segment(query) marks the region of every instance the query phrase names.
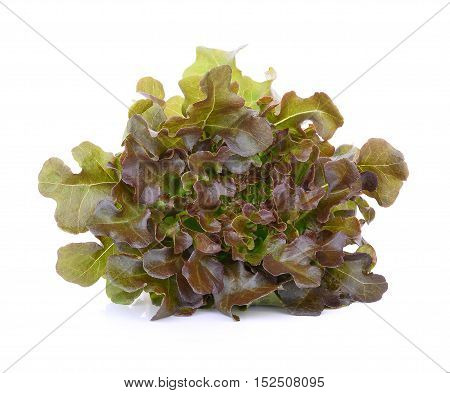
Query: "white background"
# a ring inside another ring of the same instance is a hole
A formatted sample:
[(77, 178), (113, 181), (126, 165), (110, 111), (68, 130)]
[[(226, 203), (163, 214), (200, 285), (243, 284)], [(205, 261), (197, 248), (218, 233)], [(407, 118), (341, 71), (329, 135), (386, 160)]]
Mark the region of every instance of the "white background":
[[(155, 309), (143, 298), (131, 307), (113, 305), (101, 294), (0, 378), (5, 393), (33, 388), (39, 391), (72, 391), (100, 389), (121, 393), (124, 378), (186, 377), (237, 378), (250, 381), (240, 391), (251, 391), (256, 376), (325, 376), (325, 391), (373, 392), (382, 389), (449, 391), (449, 376), (365, 306), (358, 303), (344, 309), (326, 312), (319, 318), (295, 317), (265, 309), (246, 312), (238, 324), (214, 311), (201, 311), (189, 318), (171, 318), (155, 322), (148, 321)], [(140, 77), (150, 75), (164, 82), (167, 96), (179, 93), (176, 85), (184, 68), (192, 63), (197, 44), (229, 50), (248, 43), (237, 59), (241, 69), (258, 80), (270, 65), (279, 73), (274, 86), (279, 95), (294, 88), (303, 97), (320, 90), (334, 96), (444, 5), (444, 1), (328, 1), (138, 1), (31, 1), (1, 0), (126, 104), (137, 98), (133, 88)], [(59, 156), (76, 169), (69, 151), (85, 139), (117, 153), (128, 114), (125, 108), (7, 10), (0, 6), (0, 114), (1, 118), (0, 191), (1, 286), (0, 365), (3, 370), (103, 288), (101, 282), (87, 289), (65, 282), (55, 273), (56, 250), (64, 244), (91, 239), (88, 234), (76, 237), (58, 230), (53, 219), (55, 202), (38, 195), (37, 176), (43, 162), (50, 156)], [(363, 235), (377, 248), (379, 262), (376, 271), (386, 276), (390, 286), (383, 300), (369, 306), (445, 368), (450, 371), (449, 258), (450, 187), (449, 178), (449, 45), (450, 7), (448, 7), (335, 100), (346, 122), (337, 132), (335, 143), (363, 144), (369, 137), (383, 137), (404, 153), (411, 173), (395, 205), (388, 209), (377, 208), (377, 217)]]

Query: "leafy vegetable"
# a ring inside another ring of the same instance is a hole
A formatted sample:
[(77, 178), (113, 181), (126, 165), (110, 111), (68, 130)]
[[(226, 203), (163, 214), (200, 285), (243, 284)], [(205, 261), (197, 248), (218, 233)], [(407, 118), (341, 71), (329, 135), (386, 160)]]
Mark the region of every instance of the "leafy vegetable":
[[(373, 302), (379, 300), (387, 289), (385, 278), (371, 272), (377, 261), (375, 250), (362, 236), (363, 227), (376, 217), (366, 197), (372, 197), (383, 207), (392, 205), (409, 173), (402, 154), (383, 139), (371, 139), (359, 149), (353, 145), (332, 146), (329, 140), (343, 123), (343, 118), (330, 98), (323, 92), (304, 99), (289, 91), (278, 101), (271, 87), (275, 74), (270, 68), (265, 81), (257, 82), (242, 73), (236, 66), (235, 53), (198, 47), (195, 62), (186, 69), (179, 84), (183, 94), (166, 99), (163, 85), (151, 76), (138, 80), (136, 91), (145, 96), (130, 107), (121, 153), (113, 155), (86, 141), (72, 150), (81, 170), (75, 175), (60, 159), (52, 158), (45, 163), (39, 175), (39, 191), (56, 202), (55, 220), (62, 229), (71, 233), (92, 232), (100, 242), (68, 244), (58, 251), (57, 271), (65, 280), (83, 286), (91, 286), (102, 277), (106, 279), (106, 294), (114, 303), (129, 305), (145, 293), (159, 309), (153, 320), (173, 315), (190, 315), (200, 308), (213, 307), (239, 321), (234, 309), (260, 305), (283, 307), (293, 315), (319, 315), (325, 308), (338, 308), (354, 302)], [(355, 254), (347, 251), (348, 245), (357, 245)]]

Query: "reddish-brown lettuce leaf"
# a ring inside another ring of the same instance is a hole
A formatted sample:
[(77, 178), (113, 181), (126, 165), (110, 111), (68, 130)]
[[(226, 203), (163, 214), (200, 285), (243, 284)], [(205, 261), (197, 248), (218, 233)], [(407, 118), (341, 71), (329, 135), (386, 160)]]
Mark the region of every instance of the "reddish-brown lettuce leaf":
[(154, 280), (149, 284), (148, 289), (153, 293), (164, 296), (163, 300), (156, 314), (152, 318), (152, 320), (158, 320), (173, 315), (184, 316), (188, 316), (193, 314), (197, 308), (201, 307), (204, 303), (203, 297), (193, 291), (182, 275), (177, 274), (165, 280)]
[(348, 236), (344, 232), (338, 231), (338, 232), (328, 235), (326, 233), (322, 233), (316, 253), (316, 257), (318, 261), (322, 266), (327, 267), (334, 267), (338, 266), (342, 264), (344, 260), (344, 253), (343, 249), (348, 243)]
[(90, 231), (97, 236), (108, 236), (118, 243), (126, 243), (132, 247), (137, 248), (145, 248), (155, 239), (148, 228), (151, 212), (143, 206), (135, 205), (132, 201), (130, 196), (124, 187), (119, 187), (116, 194), (116, 198), (109, 197), (99, 202), (88, 224)]
[(113, 255), (108, 258), (106, 269), (106, 277), (113, 285), (129, 293), (137, 291), (147, 286), (152, 281), (151, 277), (147, 274), (143, 268), (142, 258), (125, 255)]
[(146, 252), (143, 256), (143, 267), (149, 276), (160, 279), (168, 278), (175, 274), (180, 270), (182, 265), (184, 261), (180, 255), (175, 254), (173, 248), (167, 247), (156, 249), (152, 249)]
[(231, 316), (238, 321), (239, 317), (232, 313), (233, 306), (241, 306), (248, 305), (278, 288), (278, 284), (265, 276), (260, 272), (253, 273), (247, 270), (242, 262), (237, 261), (224, 265), (224, 276), (223, 283), (224, 287), (222, 291), (214, 295), (215, 305), (217, 309), (227, 315)]
[(317, 220), (320, 222), (327, 222), (331, 209), (336, 205), (346, 201), (355, 196), (360, 194), (362, 190), (362, 186), (361, 177), (355, 164), (347, 159), (343, 158), (335, 161), (328, 161), (321, 165), (319, 170), (316, 174), (316, 180), (319, 186), (326, 187), (327, 191), (326, 196), (321, 199), (318, 205), (317, 212)]
[(286, 307), (290, 314), (301, 316), (319, 316), (325, 307), (325, 297), (323, 288), (309, 288), (299, 287), (292, 281), (283, 284), (282, 288), (278, 291), (282, 304)]
[(203, 252), (195, 250), (191, 255), (188, 261), (184, 265), (182, 271), (183, 275), (196, 293), (205, 295), (208, 294), (217, 293), (222, 291), (224, 287), (223, 278), (224, 271), (223, 264), (218, 261), (215, 257), (201, 253)]
[(272, 275), (277, 276), (288, 273), (293, 277), (295, 284), (299, 287), (304, 288), (319, 287), (321, 280), (322, 270), (311, 263), (315, 255), (315, 251), (318, 245), (310, 238), (303, 235), (286, 245), (279, 247), (271, 254), (264, 258), (263, 267)]
[(205, 254), (216, 254), (221, 251), (220, 238), (215, 237), (212, 235), (208, 235), (204, 233), (193, 233), (193, 242), (195, 249)]
[(193, 240), (191, 236), (186, 232), (182, 230), (180, 230), (175, 233), (174, 238), (174, 253), (176, 254), (180, 254), (187, 249), (193, 244)]
[(167, 188), (167, 182), (170, 180), (169, 186), (174, 184), (172, 178), (179, 178), (185, 169), (186, 165), (184, 159), (186, 153), (179, 149), (169, 148), (165, 142), (161, 141), (159, 137), (152, 135), (150, 130), (146, 124), (144, 119), (136, 116), (129, 120), (130, 123), (134, 118), (136, 122), (141, 128), (134, 127), (124, 142), (125, 149), (121, 156), (122, 176), (122, 181), (133, 188), (135, 199), (138, 203), (149, 204), (155, 203), (162, 195), (177, 191), (173, 188)]

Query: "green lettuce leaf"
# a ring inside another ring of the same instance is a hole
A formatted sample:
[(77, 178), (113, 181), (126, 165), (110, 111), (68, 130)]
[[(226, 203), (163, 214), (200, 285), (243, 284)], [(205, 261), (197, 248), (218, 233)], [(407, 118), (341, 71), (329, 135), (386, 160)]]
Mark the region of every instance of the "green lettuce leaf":
[(257, 82), (247, 76), (243, 75), (236, 65), (235, 56), (239, 50), (230, 52), (203, 47), (198, 47), (196, 53), (196, 61), (184, 71), (183, 78), (180, 82), (183, 91), (188, 102), (192, 103), (197, 102), (202, 99), (202, 94), (195, 90), (195, 86), (198, 86), (202, 76), (214, 68), (223, 65), (230, 66), (232, 73), (232, 81), (237, 83), (238, 87), (237, 93), (245, 100), (245, 105), (253, 109), (259, 109), (257, 102), (262, 97), (271, 95), (271, 85), (276, 76), (274, 70), (270, 68), (266, 73), (267, 80), (262, 82)]
[(330, 286), (337, 287), (341, 299), (347, 299), (353, 301), (364, 302), (368, 303), (377, 301), (381, 299), (382, 295), (386, 292), (388, 285), (384, 277), (377, 274), (369, 273), (372, 263), (372, 259), (370, 255), (365, 253), (355, 253), (353, 254), (347, 254), (344, 259), (344, 264), (341, 266), (328, 271), (331, 278), (330, 282)]
[(109, 299), (114, 303), (124, 305), (129, 305), (133, 303), (141, 294), (143, 290), (141, 289), (134, 292), (127, 292), (114, 285), (108, 281), (106, 283), (106, 293)]
[(75, 234), (88, 231), (87, 222), (91, 217), (98, 202), (109, 196), (113, 187), (118, 181), (116, 172), (107, 165), (115, 159), (111, 153), (106, 153), (98, 147), (88, 142), (84, 142), (72, 150), (73, 157), (83, 170), (78, 174), (74, 174), (59, 158), (51, 158), (45, 162), (39, 176), (39, 191), (43, 196), (54, 199), (57, 203), (55, 218), (59, 227), (64, 230)]
[(277, 129), (282, 129), (288, 127), (296, 127), (303, 122), (307, 120), (312, 121), (315, 126), (318, 133), (323, 139), (328, 140), (333, 136), (336, 129), (343, 125), (343, 119), (337, 108), (325, 93), (316, 93), (311, 97), (304, 99), (297, 96), (295, 92), (291, 91), (283, 96), (280, 105), (280, 111), (278, 115), (274, 116), (271, 120)]
[(371, 192), (365, 191), (368, 196), (375, 198), (380, 206), (387, 207), (394, 203), (405, 180), (407, 180), (409, 173), (407, 165), (404, 160), (403, 154), (399, 151), (392, 147), (389, 143), (382, 139), (374, 139), (369, 140), (361, 149), (358, 162), (358, 169), (365, 171), (369, 170), (376, 174), (378, 180), (378, 184), (375, 190)]
[(106, 264), (108, 257), (116, 252), (115, 244), (108, 238), (101, 238), (102, 246), (95, 242), (83, 243), (73, 243), (63, 247), (58, 250), (58, 258), (56, 266), (56, 270), (59, 275), (67, 281), (86, 287), (92, 285), (100, 279), (105, 273)]
[(231, 83), (232, 69), (227, 64), (210, 69), (198, 83), (203, 94), (202, 99), (189, 106), (187, 110), (187, 118), (181, 117), (169, 118), (165, 125), (171, 136), (181, 129), (194, 126), (203, 129), (207, 136), (213, 137), (217, 135), (223, 138), (231, 151), (241, 156), (248, 157), (256, 154), (268, 148), (273, 140), (271, 127), (266, 119), (258, 116), (257, 112), (244, 107), (244, 100), (233, 91)]
[(155, 98), (159, 100), (163, 100), (165, 96), (163, 85), (157, 80), (151, 77), (144, 77), (137, 82), (136, 91), (150, 98)]

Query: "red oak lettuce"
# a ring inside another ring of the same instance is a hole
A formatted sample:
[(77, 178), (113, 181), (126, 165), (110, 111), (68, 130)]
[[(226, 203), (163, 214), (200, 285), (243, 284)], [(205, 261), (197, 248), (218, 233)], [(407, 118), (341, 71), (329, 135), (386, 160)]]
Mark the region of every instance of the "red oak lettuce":
[[(69, 244), (58, 251), (57, 272), (67, 281), (84, 286), (92, 285), (102, 277), (106, 279), (106, 294), (115, 303), (130, 304), (144, 292), (160, 307), (153, 319), (176, 315), (191, 315), (199, 308), (213, 307), (237, 320), (233, 306), (268, 305), (282, 307), (294, 315), (318, 315), (326, 308), (336, 308), (355, 302), (373, 302), (379, 300), (388, 287), (384, 277), (371, 272), (376, 262), (375, 250), (362, 237), (362, 227), (374, 220), (375, 212), (364, 196), (373, 197), (380, 206), (391, 206), (409, 173), (401, 153), (383, 139), (371, 139), (359, 149), (348, 144), (335, 148), (329, 141), (344, 120), (330, 98), (323, 92), (302, 99), (292, 90), (278, 100), (271, 88), (275, 73), (269, 69), (266, 81), (258, 82), (246, 76), (236, 67), (235, 53), (198, 47), (196, 61), (186, 69), (179, 84), (184, 96), (166, 98), (162, 83), (147, 76), (137, 83), (137, 91), (145, 97), (130, 106), (122, 153), (113, 155), (86, 141), (72, 150), (82, 172), (75, 174), (59, 159), (53, 157), (45, 163), (39, 176), (39, 191), (57, 202), (55, 218), (59, 227), (73, 234), (91, 231), (100, 242)], [(356, 252), (348, 252), (348, 245), (358, 245)]]

